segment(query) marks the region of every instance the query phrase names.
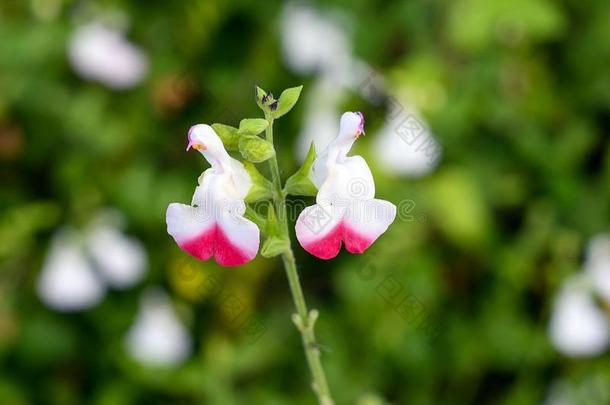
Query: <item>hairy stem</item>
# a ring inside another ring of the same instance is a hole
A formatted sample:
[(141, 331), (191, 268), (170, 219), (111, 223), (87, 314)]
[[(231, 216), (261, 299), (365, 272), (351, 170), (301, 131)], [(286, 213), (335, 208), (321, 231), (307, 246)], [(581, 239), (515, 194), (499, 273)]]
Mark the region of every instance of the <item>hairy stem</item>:
[[(314, 325), (318, 315), (318, 310), (308, 311), (300, 282), (295, 260), (291, 245), (289, 243), (289, 249), (282, 254), (283, 261), (296, 311), (292, 319), (301, 334), (307, 360), (313, 380), (312, 385), (320, 404), (327, 405), (332, 405), (333, 403), (326, 379), (325, 373), (320, 360), (320, 351), (315, 338)], [(274, 190), (274, 205), (279, 223), (286, 239), (290, 242), (285, 202), (285, 196), (282, 186), (276, 155), (269, 162)], [(269, 125), (266, 131), (266, 140), (273, 144), (273, 118), (266, 114)]]

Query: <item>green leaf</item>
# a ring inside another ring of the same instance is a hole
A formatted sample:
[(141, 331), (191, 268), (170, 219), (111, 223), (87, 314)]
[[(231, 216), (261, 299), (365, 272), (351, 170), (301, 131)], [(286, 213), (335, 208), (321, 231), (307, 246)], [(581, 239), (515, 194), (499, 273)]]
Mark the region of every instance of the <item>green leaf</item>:
[(239, 138), (238, 129), (234, 127), (224, 124), (216, 123), (211, 125), (212, 127), (221, 139), (224, 145), (227, 150), (238, 150), (238, 146)]
[(263, 257), (270, 258), (281, 254), (290, 249), (289, 241), (284, 238), (270, 236), (265, 240), (263, 244), (260, 252)]
[(267, 200), (273, 197), (273, 192), (272, 183), (260, 173), (257, 169), (254, 164), (248, 161), (244, 161), (243, 163), (246, 170), (249, 174), (252, 181), (252, 185), (245, 199), (246, 201), (250, 203), (262, 200)]
[(315, 147), (312, 141), (309, 151), (303, 164), (300, 169), (296, 172), (287, 180), (283, 191), (287, 194), (305, 196), (315, 196), (317, 193), (317, 188), (311, 180), (311, 170), (316, 157)]
[(264, 140), (257, 136), (243, 136), (239, 138), (239, 148), (240, 152), (245, 159), (255, 163), (259, 163), (267, 160), (275, 155), (275, 151), (272, 144)]
[(280, 96), (278, 103), (277, 108), (273, 113), (273, 118), (278, 118), (284, 115), (291, 110), (298, 100), (303, 86), (301, 86), (285, 89)]
[(264, 131), (268, 126), (269, 124), (267, 120), (262, 118), (255, 118), (253, 119), (244, 119), (240, 121), (238, 133), (241, 135), (257, 135)]

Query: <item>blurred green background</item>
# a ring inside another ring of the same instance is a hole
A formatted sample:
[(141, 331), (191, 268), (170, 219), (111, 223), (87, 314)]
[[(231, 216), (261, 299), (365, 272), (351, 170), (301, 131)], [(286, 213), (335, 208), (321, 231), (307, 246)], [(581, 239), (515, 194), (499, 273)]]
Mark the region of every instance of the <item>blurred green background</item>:
[[(364, 255), (340, 254), (334, 261), (319, 261), (294, 245), (308, 304), (321, 312), (317, 333), (329, 382), (337, 404), (597, 404), (610, 403), (610, 357), (607, 353), (579, 359), (560, 354), (552, 345), (547, 332), (555, 295), (565, 278), (581, 269), (588, 239), (608, 229), (610, 209), (610, 3), (606, 0), (322, 1), (306, 3), (243, 0), (143, 1), (0, 0), (0, 404), (105, 404), (160, 403), (251, 404), (314, 404), (299, 334), (290, 321), (292, 304), (281, 262), (260, 257), (245, 267), (223, 269), (214, 264), (191, 262), (166, 233), (165, 210), (170, 201), (188, 202), (205, 163), (197, 153), (185, 153), (186, 133), (192, 124), (220, 122), (236, 126), (241, 118), (261, 116), (253, 99), (255, 83), (277, 95), (286, 87), (305, 85), (298, 105), (275, 125), (278, 158), (285, 177), (298, 168), (298, 140), (303, 128), (323, 132), (323, 120), (336, 124), (341, 111), (358, 110), (366, 115), (366, 134), (353, 151), (366, 157), (376, 178), (377, 196), (402, 205), (402, 215)], [(127, 288), (109, 288), (97, 304), (78, 311), (59, 311), (41, 301), (39, 281), (58, 231), (69, 227), (84, 235), (100, 213), (110, 208), (122, 214), (122, 232), (142, 242), (148, 263), (142, 279)], [(151, 287), (164, 290), (171, 302), (174, 317), (191, 339), (189, 355), (164, 366), (135, 359), (125, 342), (141, 308), (142, 297)], [(419, 171), (392, 165), (380, 140), (396, 106), (415, 113), (443, 149), (438, 162)], [(79, 41), (82, 28), (97, 21), (121, 34), (91, 51)], [(374, 76), (384, 97), (365, 92), (362, 81)], [(547, 400), (559, 384), (563, 403)], [(239, 315), (227, 307), (227, 299), (239, 302)]]

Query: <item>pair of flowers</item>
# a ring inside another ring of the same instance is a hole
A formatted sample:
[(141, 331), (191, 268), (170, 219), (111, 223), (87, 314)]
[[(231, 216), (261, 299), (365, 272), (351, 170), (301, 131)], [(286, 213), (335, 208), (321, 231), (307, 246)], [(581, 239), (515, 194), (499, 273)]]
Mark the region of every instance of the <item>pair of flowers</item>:
[[(360, 156), (347, 156), (353, 144), (364, 131), (364, 116), (358, 112), (346, 112), (341, 116), (339, 134), (315, 160), (308, 176), (317, 188), (316, 203), (303, 210), (298, 217), (295, 228), (298, 241), (305, 250), (322, 260), (336, 257), (343, 243), (350, 253), (363, 253), (392, 223), (396, 214), (396, 206), (390, 202), (374, 198), (375, 188), (373, 177), (365, 160)], [(255, 223), (244, 217), (246, 209), (245, 198), (255, 183), (243, 164), (228, 154), (220, 138), (211, 126), (200, 124), (189, 129), (187, 151), (192, 148), (198, 150), (211, 165), (200, 177), (190, 205), (175, 203), (169, 205), (166, 216), (168, 231), (181, 249), (201, 260), (215, 259), (218, 264), (225, 266), (241, 265), (253, 259), (258, 252), (260, 235), (259, 229)]]

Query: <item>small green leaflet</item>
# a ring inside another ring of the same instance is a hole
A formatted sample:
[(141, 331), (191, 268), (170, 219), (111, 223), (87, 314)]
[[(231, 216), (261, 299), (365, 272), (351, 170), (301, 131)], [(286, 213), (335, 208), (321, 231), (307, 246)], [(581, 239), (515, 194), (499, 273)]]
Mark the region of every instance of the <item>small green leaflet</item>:
[(284, 189), (285, 194), (305, 196), (315, 196), (318, 190), (312, 181), (310, 175), (312, 167), (316, 157), (315, 147), (312, 141), (305, 160), (301, 168), (290, 177), (286, 182)]
[(240, 152), (245, 159), (255, 163), (259, 163), (267, 160), (275, 155), (275, 151), (272, 144), (265, 140), (264, 140), (257, 136), (250, 135), (248, 136), (241, 136), (239, 139), (239, 148)]
[(250, 118), (248, 119), (244, 119), (240, 121), (238, 133), (241, 135), (257, 135), (264, 131), (268, 126), (269, 124), (267, 120), (262, 118)]
[(277, 109), (273, 113), (273, 117), (278, 118), (284, 115), (291, 110), (298, 100), (303, 87), (302, 85), (295, 87), (289, 88), (283, 91), (279, 98), (278, 103)]

